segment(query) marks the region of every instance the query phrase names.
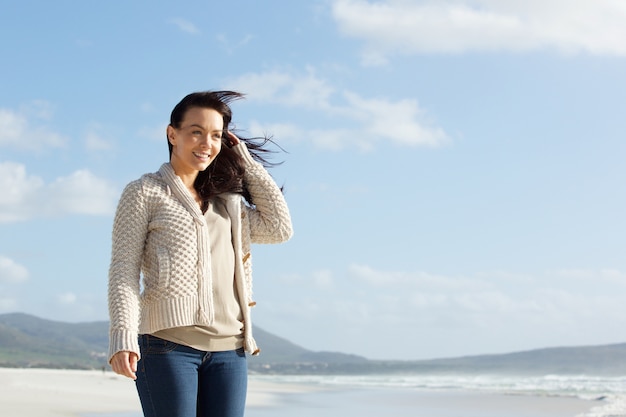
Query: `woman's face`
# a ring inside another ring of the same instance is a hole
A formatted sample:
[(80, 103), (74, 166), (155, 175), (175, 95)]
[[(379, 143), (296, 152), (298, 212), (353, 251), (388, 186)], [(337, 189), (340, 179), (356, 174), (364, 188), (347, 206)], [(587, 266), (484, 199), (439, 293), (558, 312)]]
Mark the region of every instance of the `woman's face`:
[(177, 175), (191, 174), (203, 171), (210, 165), (220, 152), (223, 129), (223, 116), (215, 110), (208, 108), (193, 107), (187, 110), (179, 128), (168, 126), (167, 130), (168, 140), (173, 146), (170, 161)]

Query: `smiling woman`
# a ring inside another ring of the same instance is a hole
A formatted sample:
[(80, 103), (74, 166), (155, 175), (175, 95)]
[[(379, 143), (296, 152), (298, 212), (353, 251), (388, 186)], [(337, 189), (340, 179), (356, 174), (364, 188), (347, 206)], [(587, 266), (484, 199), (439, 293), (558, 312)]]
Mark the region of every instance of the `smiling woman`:
[(170, 160), (155, 173), (145, 175), (128, 185), (121, 196), (114, 222), (112, 257), (109, 273), (110, 363), (116, 373), (135, 379), (144, 414), (148, 417), (169, 416), (191, 417), (210, 416), (238, 417), (243, 415), (247, 388), (247, 368), (245, 352), (256, 354), (260, 352), (252, 335), (249, 307), (253, 306), (250, 243), (278, 243), (288, 240), (292, 234), (290, 215), (282, 193), (263, 166), (263, 147), (248, 139), (241, 140), (228, 129), (233, 114), (227, 102), (242, 95), (229, 91), (191, 93), (173, 109), (167, 131)]

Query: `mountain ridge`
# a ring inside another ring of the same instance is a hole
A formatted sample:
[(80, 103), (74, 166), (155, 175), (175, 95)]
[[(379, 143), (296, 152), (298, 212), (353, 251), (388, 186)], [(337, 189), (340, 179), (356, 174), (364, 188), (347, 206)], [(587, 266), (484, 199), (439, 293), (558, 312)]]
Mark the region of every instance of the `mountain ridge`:
[[(356, 355), (336, 352), (312, 351), (255, 326), (255, 337), (263, 350), (261, 356), (249, 358), (249, 370), (254, 373), (299, 374), (341, 374), (440, 373), (542, 374), (626, 375), (626, 343), (596, 346), (556, 347), (500, 354), (477, 355), (438, 359), (405, 361), (397, 360), (372, 360)], [(0, 314), (0, 367), (26, 367), (96, 369), (107, 367), (108, 321), (69, 323), (44, 319), (23, 313)]]

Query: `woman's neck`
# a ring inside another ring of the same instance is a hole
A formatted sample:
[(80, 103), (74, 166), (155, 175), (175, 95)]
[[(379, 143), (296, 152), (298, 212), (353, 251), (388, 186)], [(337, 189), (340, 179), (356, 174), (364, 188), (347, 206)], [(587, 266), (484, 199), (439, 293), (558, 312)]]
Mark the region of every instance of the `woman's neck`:
[(199, 171), (193, 170), (186, 170), (181, 166), (174, 161), (169, 161), (173, 169), (175, 174), (180, 178), (183, 183), (189, 190), (193, 190), (195, 181), (198, 175)]
[(198, 205), (202, 208), (203, 204), (202, 199), (197, 191), (194, 186), (195, 181), (198, 175), (199, 171), (191, 170), (186, 170), (175, 161), (171, 160), (170, 163), (175, 173), (181, 180)]

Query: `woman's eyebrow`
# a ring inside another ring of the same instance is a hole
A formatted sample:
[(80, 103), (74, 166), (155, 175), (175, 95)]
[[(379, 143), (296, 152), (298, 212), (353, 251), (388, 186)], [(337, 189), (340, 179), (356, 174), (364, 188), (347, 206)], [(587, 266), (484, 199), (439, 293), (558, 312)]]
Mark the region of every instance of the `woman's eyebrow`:
[[(194, 123), (187, 126), (182, 126), (181, 129), (196, 128), (203, 130), (207, 130), (204, 126), (197, 124)], [(221, 133), (224, 131), (221, 129), (214, 129), (209, 131), (211, 132), (209, 133)]]
[(204, 127), (198, 124), (191, 124), (189, 125), (181, 127), (184, 128), (189, 128), (194, 127), (202, 129), (204, 129)]

